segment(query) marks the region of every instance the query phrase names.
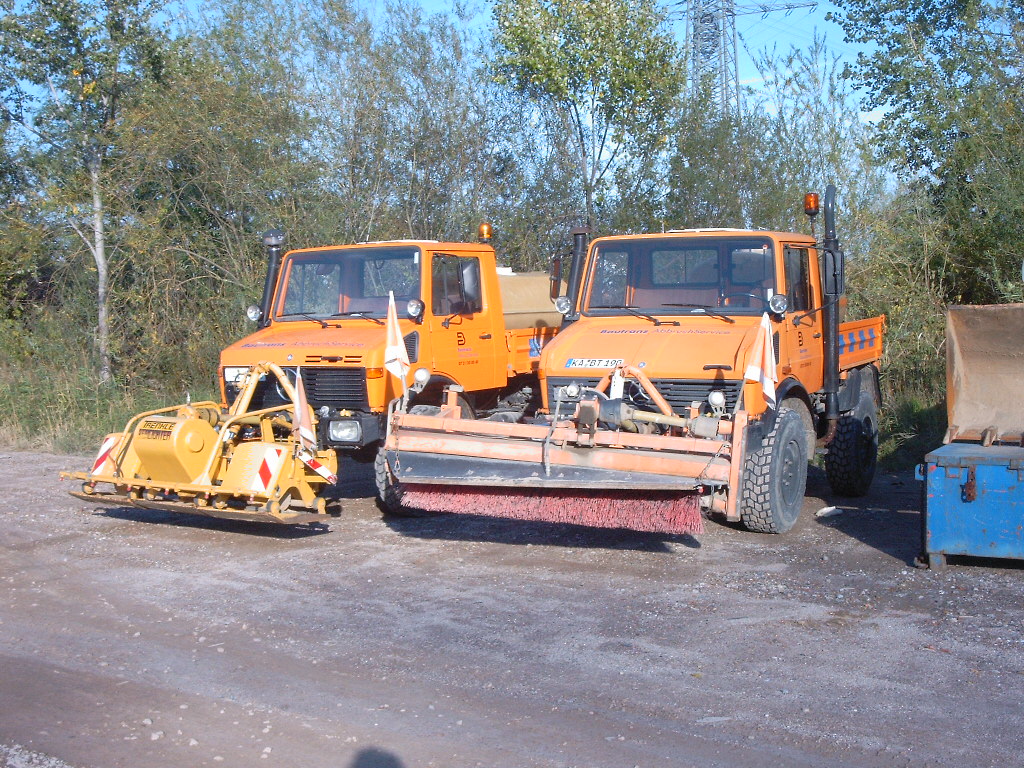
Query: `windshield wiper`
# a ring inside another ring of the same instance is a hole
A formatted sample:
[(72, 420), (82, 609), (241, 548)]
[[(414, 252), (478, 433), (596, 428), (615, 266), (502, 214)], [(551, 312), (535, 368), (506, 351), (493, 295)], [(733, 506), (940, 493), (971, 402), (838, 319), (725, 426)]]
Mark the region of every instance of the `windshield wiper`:
[(637, 317), (641, 317), (650, 321), (656, 326), (669, 325), (680, 326), (679, 322), (675, 320), (662, 320), (651, 315), (639, 311), (637, 307), (629, 305), (622, 305), (621, 309), (624, 309)]
[(663, 305), (665, 306), (696, 309), (701, 311), (706, 314), (720, 318), (730, 323), (736, 323), (735, 319), (724, 313), (714, 308), (708, 307), (704, 305), (687, 303), (667, 303)]
[(324, 319), (305, 313), (297, 312), (295, 313), (288, 313), (280, 315), (280, 317), (300, 317), (304, 319), (307, 319), (320, 324), (322, 328), (326, 328), (330, 326)]
[(350, 311), (348, 312), (342, 312), (334, 313), (329, 317), (334, 318), (347, 317), (351, 316), (369, 320), (379, 325), (383, 325), (384, 321), (379, 318), (368, 315), (365, 311)]

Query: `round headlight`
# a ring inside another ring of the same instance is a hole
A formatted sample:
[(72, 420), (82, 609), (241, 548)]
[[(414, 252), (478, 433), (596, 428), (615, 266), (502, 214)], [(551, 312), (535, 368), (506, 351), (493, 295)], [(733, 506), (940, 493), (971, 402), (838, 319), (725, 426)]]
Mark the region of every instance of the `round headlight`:
[(407, 302), (406, 309), (407, 316), (414, 319), (418, 319), (422, 317), (424, 312), (425, 306), (423, 301), (419, 299), (411, 299)]
[(786, 294), (775, 294), (768, 300), (768, 306), (771, 312), (775, 314), (784, 314), (788, 308), (788, 302)]
[(261, 319), (262, 315), (262, 311), (260, 307), (256, 305), (250, 305), (246, 310), (246, 315), (249, 320), (253, 322), (257, 322)]
[(428, 382), (430, 378), (430, 370), (424, 367), (420, 367), (415, 370), (414, 375), (414, 382), (424, 387)]
[(568, 297), (560, 296), (554, 302), (555, 309), (564, 316), (569, 314), (571, 310), (571, 303)]
[(726, 402), (726, 398), (724, 392), (720, 390), (712, 390), (708, 396), (708, 403), (714, 408), (723, 408)]
[(575, 400), (581, 396), (582, 390), (581, 386), (577, 382), (572, 382), (564, 387), (564, 392), (566, 399)]

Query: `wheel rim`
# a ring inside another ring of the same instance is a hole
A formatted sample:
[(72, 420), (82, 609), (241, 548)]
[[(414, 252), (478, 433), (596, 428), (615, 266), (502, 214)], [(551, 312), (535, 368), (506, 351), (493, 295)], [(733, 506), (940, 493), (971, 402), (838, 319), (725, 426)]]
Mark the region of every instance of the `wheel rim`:
[(802, 458), (797, 439), (792, 439), (786, 442), (781, 458), (782, 462), (780, 477), (780, 489), (785, 508), (790, 511), (802, 498), (802, 492), (799, 481)]
[(876, 451), (877, 451), (874, 425), (869, 419), (865, 419), (862, 424), (858, 442), (858, 459), (862, 467), (866, 467), (872, 463)]

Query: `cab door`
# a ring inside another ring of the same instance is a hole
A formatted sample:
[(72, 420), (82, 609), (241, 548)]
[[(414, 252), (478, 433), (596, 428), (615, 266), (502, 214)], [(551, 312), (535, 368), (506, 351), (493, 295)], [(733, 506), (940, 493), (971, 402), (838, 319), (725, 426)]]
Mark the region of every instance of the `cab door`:
[(477, 256), (448, 253), (434, 253), (431, 258), (431, 292), (428, 318), (434, 354), (434, 370), (454, 379), (468, 391), (474, 391), (492, 388), (504, 383), (507, 379), (504, 369), (507, 357), (504, 348), (504, 334), (497, 331), (498, 324), (488, 308), (488, 297), (484, 295), (480, 260)]
[(811, 259), (816, 257), (816, 251), (808, 245), (783, 245), (783, 259), (784, 287), (789, 307), (782, 331), (784, 335), (780, 349), (779, 371), (782, 376), (792, 376), (799, 380), (810, 393), (821, 389), (823, 379), (823, 325), (820, 301), (821, 294), (817, 270), (813, 269)]

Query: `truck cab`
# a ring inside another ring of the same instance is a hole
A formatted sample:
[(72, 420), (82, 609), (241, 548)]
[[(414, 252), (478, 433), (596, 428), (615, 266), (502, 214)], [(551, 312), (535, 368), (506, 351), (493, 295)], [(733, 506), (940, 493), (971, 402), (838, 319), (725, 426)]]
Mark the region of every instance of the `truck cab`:
[(677, 412), (682, 412), (694, 402), (706, 402), (711, 391), (722, 391), (729, 412), (741, 401), (751, 416), (764, 412), (767, 406), (758, 384), (744, 380), (751, 343), (766, 312), (771, 319), (781, 389), (797, 388), (810, 405), (810, 394), (821, 389), (823, 372), (822, 288), (814, 238), (793, 233), (711, 229), (673, 231), (660, 234), (597, 238), (591, 245), (575, 306), (566, 308), (570, 323), (556, 342), (547, 348), (541, 367), (548, 410), (553, 410), (558, 392), (571, 382), (590, 387), (615, 366), (629, 365), (642, 369)]
[[(222, 351), (220, 369), (223, 404), (233, 402), (246, 372), (258, 362), (276, 363), (292, 376), (301, 375), (308, 401), (318, 416), (318, 444), (357, 453), (357, 458), (373, 459), (371, 449), (383, 435), (383, 416), (389, 402), (403, 393), (403, 383), (385, 370), (386, 322), (390, 292), (394, 294), (401, 332), (411, 366), (406, 384), (418, 367), (428, 369), (432, 383), (420, 398), (440, 397), (442, 387), (455, 384), (463, 388), (469, 405), (483, 407), (499, 401), (512, 378), (536, 370), (542, 344), (553, 335), (560, 316), (552, 310), (543, 275), (538, 293), (547, 306), (547, 320), (540, 316), (522, 332), (534, 338), (524, 358), (507, 337), (501, 281), (521, 276), (499, 277), (495, 254), (490, 244), (423, 241), (391, 241), (291, 250), (278, 260), (271, 254), (263, 307), (253, 312), (261, 328)], [(270, 378), (259, 386), (250, 408), (270, 407), (285, 401), (286, 393)]]

